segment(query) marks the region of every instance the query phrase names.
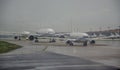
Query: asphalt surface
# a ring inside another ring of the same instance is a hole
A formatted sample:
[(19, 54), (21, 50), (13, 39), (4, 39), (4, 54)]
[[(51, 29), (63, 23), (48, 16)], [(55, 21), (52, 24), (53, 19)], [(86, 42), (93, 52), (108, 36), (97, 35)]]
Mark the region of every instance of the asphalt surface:
[(101, 63), (99, 63), (89, 60), (79, 57), (65, 55), (57, 53), (54, 53), (50, 51), (44, 50), (47, 49), (46, 46), (44, 46), (32, 45), (31, 42), (17, 41), (9, 41), (9, 42), (17, 44), (24, 46), (23, 48), (15, 50), (11, 52), (3, 54), (0, 55), (0, 70), (119, 70), (119, 68), (112, 66), (105, 65)]
[(117, 70), (117, 68), (110, 66), (106, 66), (102, 64), (94, 62), (87, 60), (81, 58), (75, 57), (64, 55), (54, 53), (48, 52), (41, 52), (40, 54), (36, 53), (32, 54), (27, 54), (11, 55), (1, 55), (0, 58), (0, 70)]
[(120, 47), (108, 46), (94, 46), (80, 47), (62, 47), (56, 46), (58, 47), (54, 46), (50, 46), (52, 47), (49, 47), (45, 50), (48, 51), (61, 54), (72, 56), (78, 57), (89, 60), (100, 63), (111, 66), (119, 67), (120, 69)]

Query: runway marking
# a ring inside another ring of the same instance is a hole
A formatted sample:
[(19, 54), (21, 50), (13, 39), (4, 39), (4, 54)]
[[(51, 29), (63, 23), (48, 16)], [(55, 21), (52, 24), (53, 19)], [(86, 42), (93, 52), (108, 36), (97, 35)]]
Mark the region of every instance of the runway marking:
[(48, 47), (49, 46), (45, 46), (45, 48), (41, 51), (46, 51), (46, 50)]

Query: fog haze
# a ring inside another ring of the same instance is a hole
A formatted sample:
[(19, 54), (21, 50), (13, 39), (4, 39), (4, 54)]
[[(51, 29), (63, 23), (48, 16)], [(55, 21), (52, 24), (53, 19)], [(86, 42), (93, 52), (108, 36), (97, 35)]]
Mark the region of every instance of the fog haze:
[[(25, 31), (36, 31), (42, 28), (52, 28), (57, 32), (69, 32), (73, 31), (86, 32), (91, 30), (92, 31), (98, 31), (100, 27), (102, 30), (106, 30), (107, 28), (108, 27), (113, 28), (117, 28), (120, 24), (120, 0), (0, 0), (0, 31), (18, 32)], [(72, 24), (72, 28), (71, 26)]]

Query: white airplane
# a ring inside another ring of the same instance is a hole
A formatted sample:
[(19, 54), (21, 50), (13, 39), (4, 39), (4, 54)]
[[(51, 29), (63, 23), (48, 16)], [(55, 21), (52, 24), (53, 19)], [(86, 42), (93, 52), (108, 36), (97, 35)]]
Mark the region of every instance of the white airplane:
[(14, 39), (19, 40), (23, 39), (21, 38), (26, 38), (27, 39), (30, 34), (30, 32), (26, 31), (22, 31), (24, 32), (15, 32), (13, 33)]
[(56, 32), (55, 37), (61, 38), (65, 38), (66, 35), (62, 33), (57, 33)]
[(24, 31), (20, 34), (25, 35), (29, 35), (31, 33), (27, 31)]
[(120, 38), (120, 35), (117, 33), (115, 33), (116, 38)]
[(120, 37), (120, 35), (118, 33), (114, 33), (116, 34), (111, 33), (110, 36), (109, 36), (104, 39), (119, 39)]
[(72, 32), (74, 33), (70, 33), (69, 39), (67, 39), (66, 44), (73, 46), (74, 44), (74, 42), (79, 43), (83, 43), (83, 46), (87, 46), (88, 41), (90, 41), (91, 45), (92, 44), (96, 42), (94, 40), (90, 40), (90, 38), (87, 38), (90, 36), (86, 33)]
[(36, 30), (36, 34), (30, 34), (28, 38), (30, 40), (38, 39), (36, 38), (39, 37), (54, 37), (55, 33), (55, 31), (54, 30), (50, 28), (45, 28), (47, 29), (41, 29), (37, 31)]
[(50, 37), (55, 35), (55, 31), (54, 30), (50, 28), (45, 28), (47, 29), (41, 29), (35, 33), (42, 37)]
[(89, 35), (86, 33), (74, 32), (72, 33), (70, 33), (70, 37), (73, 38), (88, 38)]
[(96, 38), (98, 36), (94, 33), (95, 34), (89, 36), (92, 38)]

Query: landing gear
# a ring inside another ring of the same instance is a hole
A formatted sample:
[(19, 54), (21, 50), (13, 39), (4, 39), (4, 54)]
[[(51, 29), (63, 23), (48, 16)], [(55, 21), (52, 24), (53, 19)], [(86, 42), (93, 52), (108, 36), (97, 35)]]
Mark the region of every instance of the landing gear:
[(39, 41), (37, 37), (35, 37), (35, 43), (38, 43)]
[(74, 45), (72, 41), (69, 40), (65, 43), (68, 45), (73, 46)]
[(71, 41), (69, 45), (72, 46), (73, 46), (73, 43)]
[(52, 43), (57, 41), (54, 39), (49, 39), (51, 40), (48, 42)]
[(91, 44), (95, 44), (95, 40), (91, 40), (90, 43)]
[(83, 46), (87, 46), (87, 41), (84, 41), (83, 44)]

